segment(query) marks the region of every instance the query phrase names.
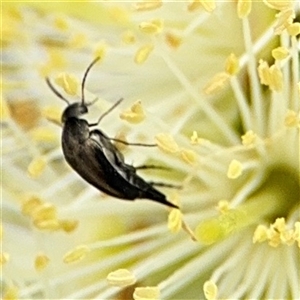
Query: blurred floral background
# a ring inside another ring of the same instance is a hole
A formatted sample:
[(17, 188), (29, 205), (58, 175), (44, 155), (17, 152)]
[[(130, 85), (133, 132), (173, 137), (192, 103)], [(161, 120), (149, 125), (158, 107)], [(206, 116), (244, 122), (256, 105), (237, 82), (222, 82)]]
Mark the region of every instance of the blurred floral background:
[[(299, 57), (300, 9), (297, 1), (175, 1), (155, 0), (151, 1), (55, 2), (2, 2), (1, 62), (2, 66), (1, 120), (2, 130), (2, 187), (1, 260), (2, 267), (1, 292), (5, 299), (299, 299), (299, 253), (300, 241), (299, 198)], [(179, 205), (181, 209), (170, 209), (149, 200), (123, 201), (107, 196), (84, 182), (65, 162), (60, 145), (61, 128), (57, 124), (66, 105), (47, 86), (44, 78), (49, 77), (56, 89), (72, 102), (81, 101), (80, 86), (84, 72), (95, 56), (101, 60), (93, 67), (87, 79), (85, 93), (88, 101), (99, 98), (90, 108), (86, 118), (93, 122), (118, 99), (124, 98), (122, 104), (102, 120), (99, 127), (110, 136), (132, 142), (157, 143), (158, 147), (120, 147), (127, 162), (134, 165), (153, 164), (167, 167), (171, 170), (140, 170), (140, 174), (144, 179), (182, 185), (182, 190), (160, 188), (170, 201)]]

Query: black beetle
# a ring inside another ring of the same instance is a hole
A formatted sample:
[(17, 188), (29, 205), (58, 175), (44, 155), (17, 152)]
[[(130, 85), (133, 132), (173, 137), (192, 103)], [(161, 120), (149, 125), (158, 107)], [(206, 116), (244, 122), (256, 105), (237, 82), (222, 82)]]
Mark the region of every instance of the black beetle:
[(123, 99), (116, 102), (112, 107), (102, 114), (96, 123), (89, 124), (85, 119), (79, 118), (88, 112), (88, 106), (94, 103), (86, 103), (84, 97), (84, 89), (87, 76), (92, 66), (101, 58), (96, 58), (88, 67), (84, 74), (81, 86), (81, 102), (77, 102), (72, 104), (55, 89), (48, 78), (45, 79), (50, 88), (57, 96), (68, 104), (62, 115), (63, 132), (62, 133), (62, 147), (64, 156), (69, 165), (84, 179), (93, 186), (107, 194), (124, 200), (149, 199), (174, 208), (179, 208), (167, 200), (165, 195), (153, 187), (153, 185), (171, 187), (175, 187), (171, 185), (160, 183), (147, 182), (136, 173), (136, 169), (161, 168), (154, 166), (145, 166), (135, 167), (126, 163), (122, 154), (111, 141), (114, 140), (128, 145), (147, 146), (156, 146), (155, 144), (151, 145), (135, 143), (129, 143), (108, 137), (100, 130), (96, 129), (90, 131), (90, 127), (98, 125), (102, 119), (118, 105)]

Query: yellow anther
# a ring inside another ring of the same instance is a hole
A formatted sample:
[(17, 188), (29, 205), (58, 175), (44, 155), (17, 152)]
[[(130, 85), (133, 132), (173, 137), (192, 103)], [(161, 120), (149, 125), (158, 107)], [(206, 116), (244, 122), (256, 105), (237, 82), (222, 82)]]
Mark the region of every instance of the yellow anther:
[(217, 299), (218, 293), (218, 289), (216, 285), (213, 281), (209, 280), (210, 281), (206, 281), (203, 286), (203, 289), (205, 297), (208, 300), (213, 300)]
[(284, 59), (288, 57), (289, 55), (289, 50), (287, 48), (283, 47), (278, 47), (272, 50), (272, 55), (274, 59), (279, 61)]
[(157, 9), (161, 7), (163, 3), (162, 4), (162, 0), (153, 0), (151, 1), (141, 1), (134, 4), (134, 9), (137, 11), (147, 11)]
[(66, 73), (60, 73), (55, 80), (56, 84), (57, 84), (62, 87), (67, 94), (72, 95), (76, 95), (78, 90), (79, 84), (79, 82), (77, 78), (73, 75)]
[(175, 208), (171, 210), (168, 217), (168, 228), (172, 233), (176, 233), (179, 232), (182, 227), (182, 214), (180, 210)]
[(8, 253), (4, 252), (3, 251), (0, 255), (0, 264), (1, 266), (5, 264), (9, 261), (10, 255)]
[(284, 231), (285, 231), (286, 227), (285, 218), (277, 218), (273, 224), (271, 225), (271, 229), (272, 228), (278, 232), (280, 233)]
[(270, 67), (269, 67), (267, 62), (260, 60), (259, 62), (258, 71), (261, 83), (270, 87), (270, 89), (278, 92), (282, 90), (283, 86), (283, 77), (282, 72), (276, 64), (275, 64)]
[(263, 60), (261, 60), (259, 61), (258, 72), (261, 84), (268, 85), (269, 85), (271, 80), (270, 75), (270, 73), (269, 66), (267, 62)]
[(60, 16), (56, 16), (54, 20), (54, 26), (58, 29), (65, 31), (65, 30), (69, 29), (69, 24), (65, 16), (61, 15)]
[(290, 8), (292, 8), (293, 4), (293, 0), (277, 1), (279, 0), (263, 0), (264, 3), (269, 7), (273, 9), (279, 10), (281, 11)]
[(293, 9), (291, 8), (289, 8), (282, 11), (280, 11), (277, 15), (276, 13), (277, 22), (275, 26), (274, 27), (274, 34), (278, 35), (280, 34), (292, 24), (295, 17), (295, 13)]
[(192, 136), (191, 135), (190, 140), (191, 144), (195, 145), (197, 144), (201, 144), (202, 140), (203, 141), (202, 139), (198, 137), (198, 133), (195, 131), (193, 131)]
[(3, 296), (3, 300), (18, 300), (19, 298), (19, 289), (15, 286), (10, 286), (6, 288)]
[(59, 229), (60, 229), (60, 225), (57, 219), (57, 212), (55, 206), (49, 203), (39, 203), (38, 198), (37, 201), (33, 198), (33, 199), (24, 204), (22, 209), (23, 213), (26, 212), (31, 216), (33, 223), (33, 224), (37, 229), (44, 230), (55, 231)]
[(33, 159), (29, 165), (27, 170), (30, 177), (35, 179), (39, 177), (43, 172), (47, 164), (47, 161), (45, 157), (44, 156), (40, 156)]
[(193, 0), (190, 2), (188, 2), (187, 6), (187, 10), (191, 12), (192, 12), (200, 8), (201, 7), (203, 6), (201, 5), (200, 0)]
[(179, 147), (178, 145), (170, 134), (168, 134), (160, 133), (155, 136), (155, 139), (159, 148), (165, 152), (168, 153), (175, 153), (179, 152)]
[(100, 60), (98, 60), (98, 63), (102, 61), (103, 61), (103, 60), (106, 55), (108, 48), (107, 44), (103, 41), (101, 41), (95, 46), (94, 53), (94, 57), (96, 58), (100, 58)]
[(237, 58), (234, 53), (231, 53), (229, 57), (227, 59), (225, 63), (225, 71), (230, 75), (234, 75), (238, 73), (239, 69), (239, 62)]
[(57, 218), (57, 210), (55, 206), (53, 204), (49, 203), (44, 203), (44, 204), (36, 206), (36, 208), (32, 211), (31, 215), (32, 219), (36, 221), (40, 221), (53, 220)]
[(296, 222), (294, 228), (296, 229), (288, 229), (286, 225), (285, 218), (277, 218), (273, 224), (270, 224), (270, 227), (268, 228), (262, 225), (259, 225), (256, 230), (253, 237), (253, 243), (258, 242), (263, 242), (267, 240), (269, 245), (272, 247), (277, 247), (282, 244), (289, 246), (292, 246), (295, 242), (298, 242), (298, 247), (300, 247), (299, 232), (300, 226), (300, 222)]
[(300, 23), (298, 22), (296, 22), (287, 27), (287, 30), (290, 36), (296, 36), (300, 34)]
[(291, 228), (290, 230), (286, 230), (283, 232), (282, 232), (280, 236), (282, 244), (284, 244), (288, 246), (292, 246), (295, 242), (294, 235), (293, 237), (294, 232)]
[(161, 299), (160, 296), (160, 291), (158, 287), (156, 286), (152, 286), (154, 287), (137, 287), (134, 292), (133, 297), (134, 300), (157, 300)]
[(268, 243), (270, 246), (275, 248), (279, 246), (281, 243), (280, 233), (275, 230), (271, 229), (269, 229), (268, 232)]
[(31, 195), (25, 199), (22, 204), (21, 210), (22, 212), (22, 214), (26, 215), (31, 216), (37, 208), (42, 206), (43, 205), (43, 201), (37, 196), (33, 195)]
[(257, 136), (252, 130), (247, 131), (241, 138), (242, 138), (242, 144), (245, 146), (253, 145), (255, 143)]
[(61, 124), (61, 115), (62, 113), (60, 108), (56, 106), (47, 106), (49, 107), (45, 107), (42, 111), (42, 115), (48, 120), (55, 123), (56, 124)]
[(184, 149), (184, 148), (180, 150), (180, 154), (183, 160), (187, 163), (191, 165), (195, 165), (197, 162), (198, 157), (197, 156), (196, 152), (193, 152), (195, 151), (188, 149)]
[(122, 38), (123, 43), (130, 45), (135, 43), (136, 42), (136, 38), (133, 32), (131, 31), (127, 31), (123, 33)]
[(63, 258), (63, 262), (67, 264), (76, 262), (81, 260), (85, 258), (86, 256), (90, 251), (89, 247), (85, 245), (82, 245), (78, 246), (72, 250), (66, 253)]
[(136, 279), (133, 273), (126, 269), (119, 269), (117, 270), (112, 272), (108, 274), (107, 278), (106, 278), (109, 284), (113, 286), (122, 287), (124, 287), (132, 285), (136, 282)]
[(38, 123), (41, 116), (41, 112), (39, 106), (35, 100), (31, 99), (22, 98), (20, 99), (16, 99), (16, 101), (12, 101), (8, 103), (10, 113), (10, 117), (14, 119), (18, 124), (20, 126), (24, 129), (26, 130), (34, 128)]
[(284, 125), (287, 127), (291, 127), (289, 128), (296, 127), (297, 127), (299, 123), (299, 120), (296, 112), (291, 110), (288, 110), (287, 114), (286, 115), (284, 121)]
[(59, 220), (59, 224), (61, 229), (67, 233), (71, 233), (71, 232), (75, 231), (79, 224), (79, 221), (77, 220)]
[(140, 64), (144, 63), (147, 59), (152, 51), (153, 51), (154, 47), (155, 46), (148, 44), (150, 45), (145, 45), (139, 48), (136, 53), (134, 59), (135, 63)]
[(218, 211), (223, 214), (227, 213), (229, 211), (230, 207), (228, 200), (221, 200), (218, 202), (217, 209)]
[(56, 231), (60, 229), (60, 224), (58, 220), (56, 219), (44, 219), (46, 220), (40, 219), (35, 219), (37, 220), (33, 220), (33, 224), (37, 229), (42, 230), (52, 231)]
[(157, 34), (161, 32), (163, 28), (163, 23), (164, 23), (162, 19), (158, 19), (148, 22), (142, 22), (139, 24), (139, 28), (141, 32), (148, 34)]
[(261, 243), (267, 240), (268, 238), (268, 228), (266, 226), (262, 225), (258, 225), (256, 229), (255, 230), (252, 241), (254, 242), (252, 243)]
[(174, 33), (170, 32), (166, 32), (165, 37), (166, 43), (171, 47), (175, 49), (179, 47), (182, 43), (182, 37)]
[(42, 253), (39, 253), (36, 257), (34, 263), (34, 264), (36, 271), (41, 271), (45, 269), (48, 265), (50, 261), (49, 257)]
[(250, 14), (252, 6), (252, 0), (238, 0), (238, 4), (237, 9), (238, 17), (242, 19), (243, 18), (245, 18)]
[(138, 100), (128, 109), (120, 113), (120, 118), (129, 122), (129, 123), (136, 124), (142, 122), (145, 118), (145, 114), (140, 100)]
[(231, 179), (235, 179), (242, 175), (242, 172), (243, 170), (241, 162), (238, 162), (240, 161), (233, 159), (235, 160), (232, 160), (228, 168), (227, 175), (227, 177)]
[(203, 90), (205, 94), (210, 95), (218, 92), (224, 88), (230, 77), (231, 76), (227, 73), (225, 72), (221, 72), (217, 74), (216, 74), (209, 83), (205, 86)]
[(51, 128), (47, 127), (37, 127), (30, 131), (30, 134), (33, 140), (39, 142), (44, 142), (48, 143), (55, 142), (58, 140), (58, 136), (57, 135)]
[(214, 11), (216, 7), (216, 5), (215, 0), (200, 0), (200, 2), (203, 7), (206, 11), (210, 13)]
[[(268, 235), (269, 245), (273, 247), (278, 247), (280, 244), (285, 243), (286, 243), (285, 239), (287, 238), (288, 239), (286, 231), (286, 227), (285, 218), (277, 218), (274, 223), (270, 225), (270, 229), (268, 231)], [(287, 241), (290, 245), (291, 244), (289, 240)]]

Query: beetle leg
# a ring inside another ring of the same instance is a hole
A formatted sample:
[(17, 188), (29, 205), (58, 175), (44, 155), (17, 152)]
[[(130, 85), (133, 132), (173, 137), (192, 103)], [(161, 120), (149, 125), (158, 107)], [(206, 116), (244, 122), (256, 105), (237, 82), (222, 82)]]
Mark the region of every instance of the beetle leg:
[[(97, 121), (97, 122), (89, 124), (88, 125), (89, 127), (96, 126), (99, 124), (102, 119), (118, 106), (123, 100), (123, 98), (120, 99), (116, 102), (106, 111), (101, 115)], [(91, 103), (93, 103), (98, 100), (96, 99)], [(92, 104), (87, 104), (90, 105)]]
[(157, 186), (169, 188), (180, 189), (182, 189), (182, 186), (178, 185), (169, 184), (161, 182), (153, 182), (152, 181), (148, 182), (148, 183), (153, 186)]
[(157, 169), (166, 170), (170, 170), (170, 168), (161, 166), (153, 165), (142, 165), (135, 167), (136, 170), (149, 169)]
[(105, 138), (106, 138), (113, 141), (127, 145), (132, 146), (138, 146), (151, 147), (155, 147), (158, 145), (154, 144), (150, 144), (138, 143), (134, 143), (128, 142), (114, 138), (112, 138), (105, 136)]

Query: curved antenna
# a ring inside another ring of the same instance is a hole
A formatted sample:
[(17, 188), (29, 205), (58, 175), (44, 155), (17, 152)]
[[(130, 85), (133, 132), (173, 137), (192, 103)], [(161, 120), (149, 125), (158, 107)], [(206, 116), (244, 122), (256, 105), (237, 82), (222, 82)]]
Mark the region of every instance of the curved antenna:
[(58, 96), (58, 97), (69, 105), (70, 105), (69, 101), (56, 90), (50, 81), (50, 80), (47, 76), (46, 78), (46, 82), (49, 87), (56, 96)]
[(85, 105), (84, 92), (85, 82), (88, 74), (90, 70), (96, 63), (96, 62), (100, 60), (100, 57), (98, 57), (94, 59), (87, 68), (84, 74), (81, 87), (82, 103), (82, 105)]

